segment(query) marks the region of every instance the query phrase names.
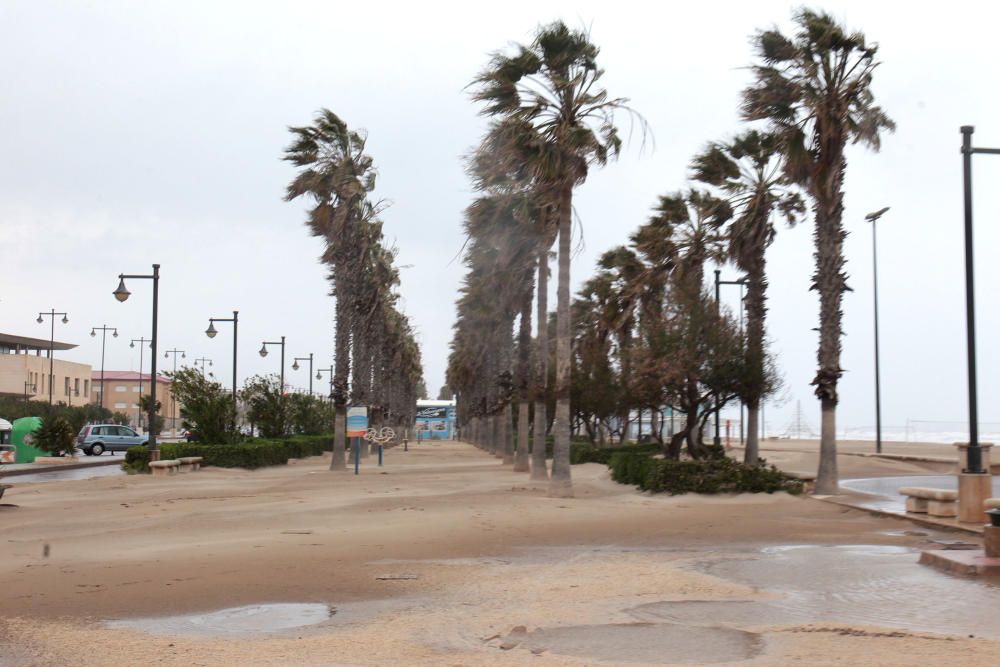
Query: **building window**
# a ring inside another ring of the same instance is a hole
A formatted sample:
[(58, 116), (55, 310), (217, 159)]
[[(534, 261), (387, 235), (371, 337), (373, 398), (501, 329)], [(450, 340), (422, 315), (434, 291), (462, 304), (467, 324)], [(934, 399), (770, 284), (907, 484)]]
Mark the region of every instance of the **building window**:
[(133, 387), (133, 391), (137, 393), (140, 393), (141, 391), (141, 385), (136, 385), (134, 386)]
[(70, 394), (70, 379), (69, 377), (65, 377), (64, 382), (64, 394), (67, 396), (71, 395)]
[(122, 402), (118, 402), (114, 404), (115, 409), (125, 409), (127, 404)]
[(116, 385), (115, 387), (115, 391), (121, 393), (123, 393), (127, 391), (127, 387), (124, 385)]
[(91, 395), (90, 394), (90, 389), (89, 380), (85, 379), (84, 382), (84, 394), (87, 396)]
[(74, 396), (79, 396), (80, 394), (80, 379), (78, 378), (74, 378)]

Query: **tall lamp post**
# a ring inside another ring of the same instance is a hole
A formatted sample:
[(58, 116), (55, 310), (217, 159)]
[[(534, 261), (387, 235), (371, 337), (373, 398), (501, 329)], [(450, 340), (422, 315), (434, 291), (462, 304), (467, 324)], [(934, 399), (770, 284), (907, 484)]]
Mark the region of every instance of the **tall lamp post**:
[(878, 219), (889, 210), (889, 206), (866, 215), (865, 220), (872, 223), (873, 255), (873, 293), (874, 315), (874, 337), (875, 389), (876, 423), (876, 453), (882, 453), (881, 422), (880, 381), (879, 327), (878, 306), (877, 248), (876, 228)]
[(106, 335), (109, 330), (113, 332), (113, 337), (117, 338), (118, 336), (117, 328), (113, 327), (108, 327), (106, 324), (101, 327), (92, 327), (91, 336), (96, 338), (96, 330), (102, 330), (102, 345), (101, 368), (101, 385), (100, 407), (104, 408), (104, 400), (105, 388), (104, 379), (105, 357), (105, 353)]
[(50, 371), (48, 381), (49, 388), (48, 395), (49, 399), (48, 402), (51, 409), (53, 401), (54, 367), (53, 364), (54, 330), (55, 319), (57, 315), (62, 315), (62, 324), (68, 324), (68, 314), (64, 312), (57, 312), (53, 309), (48, 312), (40, 312), (36, 321), (41, 324), (46, 316), (50, 317), (51, 321), (50, 346), (49, 349)]
[[(174, 378), (172, 375), (171, 380), (171, 429), (176, 437), (176, 398), (173, 391), (173, 382)], [(175, 349), (165, 351), (164, 358), (168, 358), (173, 354), (173, 374), (176, 375), (177, 365), (177, 356), (179, 353), (182, 359), (186, 358), (186, 351)]]
[(159, 452), (157, 446), (155, 423), (156, 411), (156, 376), (158, 325), (158, 302), (159, 264), (152, 264), (153, 274), (119, 274), (120, 282), (113, 294), (119, 302), (125, 302), (131, 294), (124, 283), (125, 278), (134, 279), (148, 279), (153, 281), (152, 309), (151, 360), (151, 388), (149, 408), (149, 423), (150, 427), (148, 441), (148, 446), (151, 460), (159, 460)]
[(238, 332), (238, 311), (233, 310), (233, 318), (209, 318), (209, 326), (205, 332), (209, 338), (214, 338), (218, 333), (214, 326), (214, 322), (232, 322), (234, 327), (232, 376), (232, 392), (234, 404), (234, 410), (237, 403), (237, 354)]
[[(728, 281), (720, 280), (720, 276), (721, 270), (715, 268), (714, 273), (715, 297), (717, 315), (720, 311), (720, 289), (721, 285), (736, 285), (745, 286), (746, 282), (745, 278), (734, 281)], [(721, 445), (720, 430), (720, 406), (718, 394), (715, 395), (715, 423), (713, 443), (716, 447)], [(742, 414), (742, 406), (741, 408), (741, 416)]]
[(308, 357), (295, 357), (293, 362), (292, 369), (295, 370), (299, 369), (298, 361), (302, 361), (309, 360), (309, 393), (311, 397), (313, 394), (313, 378), (312, 374), (313, 370), (313, 360), (314, 354), (310, 353)]
[(280, 383), (280, 395), (284, 395), (284, 390), (285, 384), (284, 380), (285, 374), (285, 336), (281, 336), (281, 341), (263, 341), (262, 347), (259, 351), (260, 357), (266, 357), (268, 354), (267, 345), (280, 345), (281, 349), (281, 360)]
[(978, 430), (978, 409), (975, 334), (975, 314), (974, 289), (973, 253), (972, 166), (972, 155), (977, 153), (988, 154), (1000, 154), (1000, 148), (977, 148), (972, 146), (973, 126), (962, 126), (963, 143), (961, 151), (963, 156), (965, 259), (967, 335), (968, 396), (969, 400), (969, 441), (966, 473), (979, 474), (984, 473)]
[[(151, 339), (145, 339), (143, 336), (138, 339), (132, 339), (130, 343), (130, 348), (135, 348), (135, 343), (139, 341), (140, 347), (139, 380), (139, 415), (137, 420), (140, 430), (142, 426), (142, 410), (141, 406), (142, 392), (142, 386), (143, 380), (142, 376), (143, 364), (143, 345), (146, 343), (152, 343)], [(151, 421), (150, 424), (156, 423)], [(151, 384), (153, 383), (151, 379)]]

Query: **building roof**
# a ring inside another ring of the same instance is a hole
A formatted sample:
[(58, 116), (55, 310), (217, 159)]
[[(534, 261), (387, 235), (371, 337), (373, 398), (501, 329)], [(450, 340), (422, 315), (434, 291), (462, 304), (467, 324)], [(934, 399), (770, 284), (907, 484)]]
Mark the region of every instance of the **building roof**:
[[(0, 333), (0, 346), (17, 347), (33, 350), (48, 350), (50, 345), (50, 340), (14, 335), (12, 334)], [(77, 348), (76, 344), (52, 341), (52, 349), (62, 351)]]
[[(104, 381), (149, 381), (152, 375), (134, 371), (122, 371), (104, 370)], [(158, 383), (163, 384), (170, 384), (171, 380), (164, 376), (158, 374), (157, 379)], [(92, 370), (92, 380), (97, 381), (101, 379), (101, 370)]]

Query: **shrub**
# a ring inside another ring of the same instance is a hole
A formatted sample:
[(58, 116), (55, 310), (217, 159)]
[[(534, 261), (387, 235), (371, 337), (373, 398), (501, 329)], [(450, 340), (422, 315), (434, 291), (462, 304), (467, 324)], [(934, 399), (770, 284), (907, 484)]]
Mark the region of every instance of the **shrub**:
[(570, 455), (571, 464), (594, 463), (609, 464), (612, 455), (621, 452), (628, 453), (633, 452), (650, 456), (658, 452), (660, 448), (658, 444), (630, 445), (600, 448), (595, 446), (591, 443), (586, 443), (572, 443)]
[(124, 461), (121, 466), (123, 471), (129, 474), (136, 474), (149, 473), (149, 466), (150, 454), (148, 448), (144, 446), (135, 446), (129, 448), (126, 452)]
[(73, 455), (75, 451), (75, 432), (67, 419), (59, 416), (43, 418), (41, 425), (35, 434), (35, 448), (47, 452), (54, 456)]
[(333, 437), (329, 435), (315, 435), (311, 436), (294, 436), (272, 439), (256, 439), (236, 444), (176, 443), (164, 443), (160, 445), (161, 459), (174, 459), (183, 457), (198, 456), (203, 457), (202, 466), (235, 467), (253, 469), (266, 466), (286, 464), (290, 458), (302, 458), (319, 455), (332, 449)]
[(686, 493), (714, 494), (721, 493), (771, 493), (783, 491), (798, 495), (803, 489), (802, 482), (761, 461), (758, 465), (747, 465), (729, 458), (680, 461), (665, 459), (656, 459), (641, 453), (619, 452), (612, 455), (609, 463), (612, 479), (620, 483), (637, 485), (641, 490), (657, 493), (664, 492), (674, 495)]

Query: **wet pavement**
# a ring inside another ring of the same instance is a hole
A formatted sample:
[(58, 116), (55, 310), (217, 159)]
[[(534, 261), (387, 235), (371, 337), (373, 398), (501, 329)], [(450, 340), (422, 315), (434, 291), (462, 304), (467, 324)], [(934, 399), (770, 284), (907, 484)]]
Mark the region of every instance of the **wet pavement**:
[(279, 603), (275, 604), (262, 604), (223, 609), (211, 612), (173, 616), (107, 621), (106, 626), (113, 628), (138, 629), (152, 634), (216, 636), (229, 635), (258, 635), (264, 633), (275, 633), (315, 625), (330, 620), (337, 612), (337, 608), (326, 604), (310, 603)]
[(1000, 615), (983, 612), (1000, 608), (1000, 583), (961, 578), (916, 564), (920, 552), (904, 547), (855, 545), (851, 546), (796, 546), (770, 547), (753, 552), (689, 561), (689, 568), (730, 581), (746, 584), (776, 597), (765, 600), (697, 600), (662, 602), (641, 605), (627, 611), (638, 620), (694, 626), (753, 627), (818, 623), (851, 624), (994, 639), (1000, 639)]
[[(921, 475), (917, 476), (901, 476), (849, 479), (840, 482), (840, 488), (872, 496), (858, 500), (857, 505), (872, 509), (894, 513), (905, 514), (905, 498), (898, 494), (898, 488), (906, 486), (917, 486), (953, 490), (957, 490), (957, 475)], [(994, 497), (1000, 497), (1000, 476), (992, 479)]]
[(82, 480), (101, 477), (126, 475), (121, 469), (120, 464), (124, 459), (119, 456), (119, 461), (114, 465), (101, 465), (65, 470), (52, 470), (44, 472), (28, 474), (21, 474), (7, 478), (7, 482), (17, 485), (19, 484), (60, 481)]

